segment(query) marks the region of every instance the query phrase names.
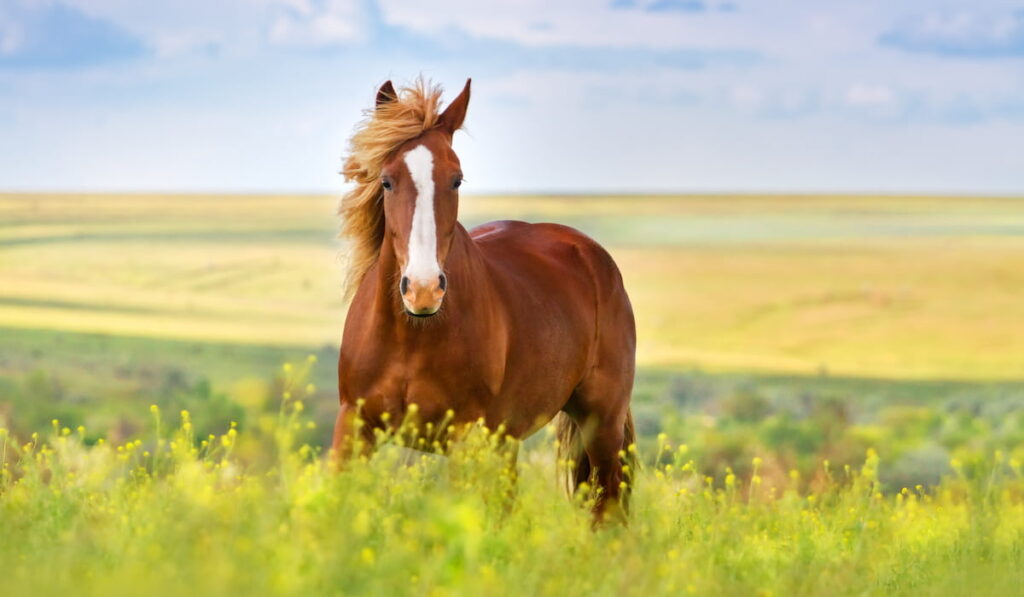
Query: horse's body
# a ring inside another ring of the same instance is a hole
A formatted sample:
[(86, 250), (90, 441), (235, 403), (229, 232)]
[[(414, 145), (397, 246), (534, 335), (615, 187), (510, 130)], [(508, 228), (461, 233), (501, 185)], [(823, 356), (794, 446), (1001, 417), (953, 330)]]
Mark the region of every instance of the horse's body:
[[(514, 438), (526, 437), (563, 411), (572, 419), (564, 424), (570, 435), (584, 429), (585, 454), (577, 465), (576, 483), (588, 480), (593, 472), (603, 491), (599, 504), (619, 496), (623, 473), (619, 453), (634, 441), (629, 403), (634, 371), (635, 329), (632, 311), (618, 270), (608, 252), (582, 233), (561, 225), (504, 221), (487, 224), (468, 232), (456, 222), (457, 192), (447, 193), (445, 165), (457, 171), (457, 161), (450, 149), (451, 134), (462, 122), (444, 124), (448, 109), (436, 126), (396, 147), (383, 168), (385, 185), (381, 240), (375, 257), (361, 275), (346, 320), (338, 371), (341, 408), (335, 434), (335, 452), (344, 453), (354, 430), (352, 420), (359, 399), (364, 443), (373, 443), (372, 429), (393, 427), (405, 420), (411, 405), (416, 404), (418, 425), (483, 421), (492, 429), (500, 427)], [(430, 180), (437, 185), (430, 193), (437, 232), (434, 239), (437, 263), (415, 253), (423, 238), (423, 225), (404, 227), (402, 220), (423, 223), (421, 199)], [(413, 158), (427, 149), (433, 156), (423, 176)], [(396, 95), (386, 84), (377, 100), (389, 101)]]

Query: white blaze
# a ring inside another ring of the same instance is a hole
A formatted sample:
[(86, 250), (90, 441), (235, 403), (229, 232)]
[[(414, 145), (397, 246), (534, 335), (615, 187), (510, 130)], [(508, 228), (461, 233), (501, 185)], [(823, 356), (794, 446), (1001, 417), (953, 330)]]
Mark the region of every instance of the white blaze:
[(405, 153), (404, 158), (417, 193), (409, 238), (408, 259), (405, 274), (411, 280), (425, 281), (437, 279), (441, 272), (437, 259), (437, 243), (434, 204), (433, 157), (427, 146), (421, 145)]

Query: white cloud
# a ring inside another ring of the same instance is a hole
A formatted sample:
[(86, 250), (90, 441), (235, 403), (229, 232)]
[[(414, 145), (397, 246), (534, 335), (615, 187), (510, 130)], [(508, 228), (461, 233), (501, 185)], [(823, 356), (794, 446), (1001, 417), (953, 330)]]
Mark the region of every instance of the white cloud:
[[(481, 2), (474, 0), (382, 0), (380, 4), (384, 19), (389, 23), (427, 34), (439, 35), (454, 28), (476, 37), (504, 40), (532, 46), (559, 45), (574, 45), (596, 47), (640, 47), (652, 49), (702, 48), (709, 49), (734, 49), (747, 46), (751, 39), (742, 32), (749, 24), (737, 20), (732, 13), (711, 12), (701, 13), (655, 13), (615, 10), (609, 4), (582, 0), (563, 0), (556, 2), (541, 0), (526, 0), (498, 2)], [(716, 31), (716, 35), (709, 35), (709, 29)]]
[(195, 52), (208, 52), (211, 48), (224, 55), (251, 55), (263, 50), (267, 44), (310, 45), (333, 45), (362, 40), (366, 38), (364, 4), (359, 0), (180, 0), (173, 2), (139, 2), (135, 0), (65, 0), (86, 13), (115, 23), (143, 39), (162, 57), (172, 57)]
[(845, 94), (845, 99), (847, 103), (853, 106), (880, 106), (889, 105), (894, 102), (895, 96), (891, 88), (885, 85), (857, 84), (848, 88)]
[(368, 37), (368, 20), (362, 3), (352, 0), (328, 0), (321, 2), (314, 2), (310, 0), (290, 0), (282, 3), (284, 10), (275, 19), (269, 29), (270, 42), (291, 45), (323, 46), (365, 41)]
[(742, 110), (749, 110), (753, 111), (761, 108), (764, 100), (764, 94), (760, 88), (749, 85), (740, 85), (732, 88), (728, 94), (732, 104), (736, 107)]
[(18, 23), (11, 21), (5, 21), (0, 15), (0, 55), (9, 55), (14, 53), (23, 45), (23, 33)]
[(213, 46), (226, 53), (243, 53), (257, 46), (261, 24), (266, 17), (266, 0), (178, 0), (171, 2), (124, 0), (62, 0), (84, 13), (112, 22), (141, 39), (160, 57), (172, 57), (196, 51), (207, 51)]
[(905, 18), (883, 34), (882, 41), (894, 47), (914, 51), (978, 58), (1024, 57), (1024, 9), (1018, 7), (1001, 11), (991, 8), (979, 10), (976, 6), (966, 10), (951, 12), (930, 12)]

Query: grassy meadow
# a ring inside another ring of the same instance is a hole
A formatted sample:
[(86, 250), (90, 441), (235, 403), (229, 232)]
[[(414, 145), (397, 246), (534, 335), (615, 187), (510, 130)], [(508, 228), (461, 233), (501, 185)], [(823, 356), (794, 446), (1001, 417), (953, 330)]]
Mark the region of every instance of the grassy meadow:
[(637, 315), (639, 372), (634, 394), (641, 457), (630, 527), (592, 531), (584, 507), (565, 498), (557, 485), (553, 438), (544, 430), (522, 446), (515, 500), (504, 502), (510, 472), (483, 430), (444, 461), (391, 446), (340, 474), (327, 474), (320, 456), (336, 412), (334, 361), (345, 315), (333, 198), (310, 196), (121, 196), (0, 194), (0, 574), (9, 593), (122, 593), (249, 592), (283, 594), (823, 594), (1014, 594), (1024, 577), (1024, 200), (1015, 198), (830, 196), (464, 197), (460, 217), (466, 225), (506, 218), (560, 222), (580, 228), (607, 246), (620, 266)]

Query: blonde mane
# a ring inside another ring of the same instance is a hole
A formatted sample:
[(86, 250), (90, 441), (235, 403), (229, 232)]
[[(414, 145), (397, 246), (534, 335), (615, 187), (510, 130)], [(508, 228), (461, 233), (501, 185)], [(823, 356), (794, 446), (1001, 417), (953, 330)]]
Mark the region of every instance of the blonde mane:
[(404, 143), (418, 136), (436, 125), (440, 114), (441, 87), (419, 77), (411, 86), (403, 87), (398, 93), (397, 101), (391, 101), (365, 111), (363, 120), (357, 127), (349, 143), (348, 155), (342, 171), (346, 181), (355, 182), (355, 187), (343, 196), (338, 212), (342, 219), (341, 235), (347, 242), (348, 271), (344, 286), (345, 297), (351, 297), (377, 258), (383, 241), (385, 226), (382, 200), (383, 192), (380, 180), (382, 166), (388, 157)]

